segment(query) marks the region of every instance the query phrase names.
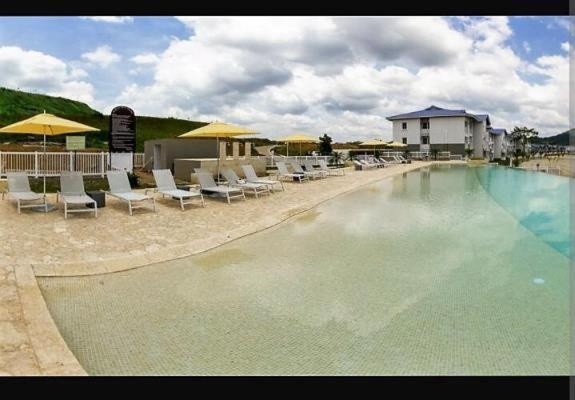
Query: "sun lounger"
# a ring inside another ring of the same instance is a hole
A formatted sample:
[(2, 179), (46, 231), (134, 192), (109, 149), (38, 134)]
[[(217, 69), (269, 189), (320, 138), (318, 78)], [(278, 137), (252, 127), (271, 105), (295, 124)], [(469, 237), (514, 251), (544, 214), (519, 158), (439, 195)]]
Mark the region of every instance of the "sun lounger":
[(285, 189), (281, 180), (274, 180), (262, 179), (258, 177), (251, 163), (246, 165), (242, 165), (242, 169), (246, 177), (245, 181), (256, 183), (268, 185), (271, 191), (275, 190), (274, 185), (280, 184), (283, 192)]
[[(61, 200), (64, 204), (64, 215), (66, 220), (68, 213), (83, 212), (93, 212), (95, 217), (97, 217), (97, 202), (85, 193), (83, 179), (81, 172), (62, 171), (60, 177), (60, 191), (57, 192), (57, 202)], [(85, 206), (82, 208), (77, 208), (67, 209), (71, 205)], [(85, 207), (88, 204), (92, 204), (92, 208)]]
[(314, 168), (313, 163), (311, 160), (306, 159), (304, 162), (304, 165), (306, 169), (306, 172), (315, 172), (319, 174), (319, 176), (323, 177), (327, 177), (329, 174), (329, 173), (321, 169), (317, 170)]
[(301, 183), (310, 179), (304, 174), (290, 173), (287, 168), (286, 164), (283, 162), (277, 162), (276, 165), (278, 169), (278, 179), (283, 178), (287, 178), (290, 180), (296, 180)]
[(318, 171), (304, 171), (300, 164), (296, 162), (292, 161), (290, 163), (295, 174), (303, 174), (306, 176), (310, 177), (314, 180), (319, 177), (320, 177), (324, 176)]
[(343, 168), (329, 168), (325, 160), (321, 159), (317, 161), (319, 165), (321, 170), (326, 172), (329, 175), (345, 175), (345, 169)]
[(213, 178), (212, 174), (199, 170), (201, 169), (195, 169), (196, 173), (195, 174), (200, 185), (202, 191), (210, 193), (225, 194), (228, 204), (230, 204), (230, 199), (235, 198), (243, 198), (245, 201), (245, 194), (243, 188), (234, 188), (227, 186), (221, 185), (217, 185)]
[(240, 179), (237, 175), (234, 170), (228, 168), (223, 170), (222, 169), (222, 174), (227, 181), (229, 186), (242, 188), (249, 193), (253, 193), (255, 195), (256, 199), (260, 193), (270, 194), (270, 191), (268, 185), (259, 183), (247, 182)]
[(411, 163), (411, 160), (409, 160), (400, 155), (396, 155), (395, 157), (394, 155), (394, 158), (403, 163)]
[[(45, 195), (41, 195), (31, 191), (29, 181), (26, 172), (6, 172), (8, 187), (8, 191), (3, 193), (2, 197), (4, 200), (4, 194), (8, 195), (8, 198), (17, 201), (18, 214), (20, 214), (22, 208), (27, 208), (43, 206), (46, 212), (48, 212), (48, 207)], [(22, 204), (22, 202), (36, 202), (41, 200), (41, 204)]]
[(369, 157), (366, 161), (369, 163), (376, 165), (376, 167), (380, 168), (384, 168), (385, 166), (385, 164), (383, 163), (377, 158), (373, 156), (371, 157)]
[[(128, 203), (129, 209), (129, 214), (133, 216), (133, 210), (137, 208), (141, 208), (146, 207), (138, 204), (144, 202), (144, 201), (152, 203), (152, 210), (156, 212), (155, 199), (144, 194), (133, 192), (131, 188), (127, 173), (126, 171), (108, 171), (106, 174), (110, 190), (105, 193)], [(134, 202), (137, 205), (133, 205)]]
[(205, 207), (203, 196), (201, 191), (182, 190), (177, 188), (177, 187), (171, 172), (169, 169), (164, 169), (160, 170), (152, 170), (155, 182), (157, 187), (153, 191), (162, 194), (162, 197), (168, 196), (168, 197), (179, 200), (181, 209), (184, 210), (185, 205), (194, 203), (192, 201), (184, 201), (190, 199), (199, 198), (201, 202), (202, 207)]
[(364, 166), (368, 169), (378, 168), (378, 165), (367, 161), (362, 159), (357, 160)]

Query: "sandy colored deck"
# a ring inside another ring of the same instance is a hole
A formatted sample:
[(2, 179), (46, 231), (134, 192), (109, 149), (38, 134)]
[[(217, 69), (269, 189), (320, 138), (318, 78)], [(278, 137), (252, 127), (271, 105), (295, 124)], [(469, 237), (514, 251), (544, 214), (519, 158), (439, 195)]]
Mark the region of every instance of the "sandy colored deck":
[(176, 200), (157, 198), (157, 214), (145, 209), (136, 210), (133, 216), (129, 216), (126, 204), (109, 197), (96, 220), (87, 213), (73, 214), (65, 221), (61, 209), (46, 214), (27, 210), (18, 215), (14, 204), (8, 200), (0, 201), (0, 218), (2, 225), (0, 232), (0, 375), (84, 375), (85, 372), (67, 347), (49, 313), (34, 276), (88, 275), (114, 272), (199, 253), (246, 235), (268, 228), (310, 209), (324, 201), (382, 179), (432, 164), (432, 162), (416, 162), (406, 165), (395, 165), (388, 168), (365, 171), (346, 170), (346, 175), (317, 180), (302, 184), (287, 182), (285, 191), (255, 199), (249, 195), (247, 201), (236, 200), (230, 205), (220, 199), (206, 198), (206, 207), (187, 206), (186, 211), (181, 211)]

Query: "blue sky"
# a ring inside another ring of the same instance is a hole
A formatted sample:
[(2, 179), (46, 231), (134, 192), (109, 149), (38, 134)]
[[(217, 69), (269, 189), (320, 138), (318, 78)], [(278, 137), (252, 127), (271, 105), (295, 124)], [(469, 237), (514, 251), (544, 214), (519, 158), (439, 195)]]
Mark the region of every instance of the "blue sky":
[(275, 136), (295, 130), (328, 131), (341, 140), (374, 136), (375, 130), (390, 138), (390, 125), (385, 116), (426, 107), (430, 104), (492, 114), (493, 123), (510, 129), (515, 124), (534, 126), (545, 135), (558, 133), (568, 127), (567, 100), (567, 77), (569, 31), (567, 17), (455, 18), (426, 17), (376, 18), (269, 18), (117, 17), (93, 19), (73, 17), (0, 17), (0, 85), (79, 99), (104, 112), (119, 104), (131, 106), (141, 114), (208, 120), (217, 119), (246, 124)]

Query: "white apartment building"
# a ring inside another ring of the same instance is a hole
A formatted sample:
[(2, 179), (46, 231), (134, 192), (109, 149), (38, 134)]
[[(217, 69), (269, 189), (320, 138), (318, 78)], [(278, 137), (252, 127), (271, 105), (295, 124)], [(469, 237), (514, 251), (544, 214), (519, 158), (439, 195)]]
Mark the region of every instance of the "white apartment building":
[(436, 149), (440, 151), (448, 151), (453, 154), (466, 155), (466, 149), (472, 150), (472, 156), (492, 159), (501, 157), (506, 151), (506, 130), (493, 128), (488, 114), (472, 114), (462, 110), (449, 110), (432, 105), (426, 109), (392, 116), (387, 118), (393, 125), (393, 140), (407, 144), (410, 151), (428, 151)]

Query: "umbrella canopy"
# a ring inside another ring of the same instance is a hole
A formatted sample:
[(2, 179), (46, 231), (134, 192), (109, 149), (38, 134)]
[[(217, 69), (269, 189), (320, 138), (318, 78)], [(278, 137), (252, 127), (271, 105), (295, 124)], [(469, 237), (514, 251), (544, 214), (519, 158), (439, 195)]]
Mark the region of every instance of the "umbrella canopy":
[(99, 129), (73, 121), (58, 117), (51, 114), (43, 113), (21, 121), (9, 125), (0, 129), (0, 132), (7, 133), (26, 134), (30, 134), (52, 136), (70, 133), (93, 131), (100, 131)]
[[(27, 119), (11, 124), (0, 129), (0, 132), (6, 133), (44, 135), (44, 158), (46, 153), (46, 136), (52, 136), (73, 133), (93, 131), (101, 131), (99, 129), (73, 121), (58, 117), (44, 112)], [(44, 182), (43, 182), (44, 196), (46, 193), (46, 175), (44, 174)]]
[[(219, 137), (226, 138), (244, 135), (258, 134), (257, 132), (238, 126), (221, 122), (215, 121), (204, 126), (193, 130), (178, 136), (184, 138), (211, 137), (215, 137), (216, 139), (217, 152), (219, 152)], [(217, 161), (217, 179), (219, 179), (219, 162), (220, 158), (218, 154)]]
[(288, 147), (287, 148), (287, 154), (289, 157), (289, 143), (300, 143), (300, 155), (301, 153), (301, 143), (319, 143), (319, 139), (309, 135), (301, 133), (296, 133), (276, 140), (278, 141), (287, 143)]
[(285, 138), (276, 139), (279, 141), (289, 143), (319, 143), (319, 139), (316, 138), (306, 134), (301, 133), (297, 133), (284, 137)]
[(392, 141), (388, 143), (385, 144), (390, 147), (395, 147), (399, 148), (403, 147), (407, 147), (407, 145), (396, 141)]
[(364, 142), (360, 143), (361, 146), (374, 146), (383, 145), (387, 144), (383, 141), (378, 139), (371, 139)]
[(257, 134), (258, 132), (253, 131), (239, 126), (234, 125), (216, 121), (202, 127), (193, 130), (178, 136), (179, 137), (189, 138), (200, 137), (231, 137), (243, 135)]

